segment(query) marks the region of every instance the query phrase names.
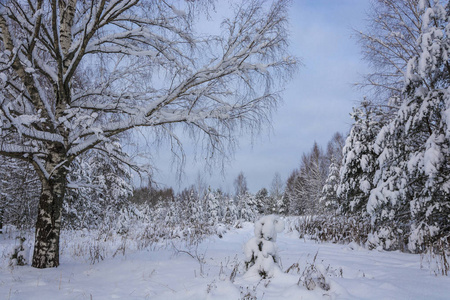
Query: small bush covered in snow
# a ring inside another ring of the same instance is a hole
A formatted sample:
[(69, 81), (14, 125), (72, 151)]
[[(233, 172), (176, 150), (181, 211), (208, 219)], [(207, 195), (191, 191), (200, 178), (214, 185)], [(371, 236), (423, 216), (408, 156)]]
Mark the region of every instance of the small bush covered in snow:
[(28, 264), (29, 252), (29, 247), (23, 243), (27, 240), (23, 237), (16, 237), (19, 241), (19, 245), (15, 246), (10, 256), (10, 261), (9, 263), (11, 267), (16, 266), (23, 266)]
[(255, 222), (255, 228), (254, 230), (255, 236), (246, 243), (244, 248), (244, 252), (246, 259), (245, 264), (247, 272), (249, 275), (257, 274), (263, 278), (269, 278), (274, 276), (275, 269), (279, 268), (279, 258), (277, 252), (276, 240), (277, 234), (284, 230), (284, 221), (273, 215), (269, 215), (261, 218)]

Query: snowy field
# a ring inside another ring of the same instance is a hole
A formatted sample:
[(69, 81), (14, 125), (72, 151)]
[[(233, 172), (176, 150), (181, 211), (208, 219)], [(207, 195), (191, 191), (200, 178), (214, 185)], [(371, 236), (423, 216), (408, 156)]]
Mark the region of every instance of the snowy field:
[[(435, 276), (427, 267), (421, 269), (421, 256), (394, 252), (369, 251), (354, 245), (318, 244), (313, 241), (306, 241), (297, 238), (295, 232), (279, 234), (277, 242), (282, 263), (282, 272), (276, 272), (273, 278), (264, 280), (254, 277), (244, 276), (244, 261), (243, 246), (253, 235), (253, 224), (245, 223), (243, 229), (235, 229), (226, 233), (223, 238), (213, 237), (204, 240), (196, 247), (187, 248), (180, 245), (153, 245), (141, 250), (121, 246), (121, 242), (110, 243), (111, 253), (116, 253), (92, 265), (87, 256), (76, 256), (77, 251), (84, 253), (95, 250), (89, 240), (78, 240), (73, 237), (62, 237), (62, 253), (61, 266), (53, 269), (36, 269), (26, 266), (11, 268), (7, 262), (7, 254), (13, 240), (0, 236), (0, 253), (2, 257), (2, 263), (0, 267), (0, 299), (202, 299), (450, 299), (450, 277)], [(306, 269), (310, 268), (316, 254), (315, 268), (326, 275), (326, 282), (331, 288), (326, 291), (317, 286), (314, 290), (308, 290), (299, 280)], [(299, 268), (291, 268), (289, 273), (283, 273), (296, 262)], [(236, 276), (232, 276), (233, 269), (238, 271)], [(103, 256), (101, 248), (98, 254)]]

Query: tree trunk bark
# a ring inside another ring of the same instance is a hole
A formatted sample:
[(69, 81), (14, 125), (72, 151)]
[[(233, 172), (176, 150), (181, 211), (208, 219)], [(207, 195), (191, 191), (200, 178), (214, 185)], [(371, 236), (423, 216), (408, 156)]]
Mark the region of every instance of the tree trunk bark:
[(59, 264), (59, 248), (61, 221), (62, 206), (63, 202), (65, 186), (65, 177), (58, 180), (52, 179), (43, 183), (39, 204), (38, 216), (35, 230), (35, 243), (33, 257), (32, 266), (36, 268), (46, 268), (57, 267)]
[[(47, 166), (50, 173), (50, 178), (45, 178), (41, 176), (42, 189), (39, 202), (38, 215), (35, 230), (35, 241), (32, 264), (32, 267), (39, 268), (49, 268), (59, 266), (59, 247), (61, 223), (61, 218), (63, 202), (67, 183), (66, 174), (67, 176), (67, 166), (64, 162), (63, 156), (57, 151), (52, 154)], [(59, 161), (63, 163), (56, 163)]]

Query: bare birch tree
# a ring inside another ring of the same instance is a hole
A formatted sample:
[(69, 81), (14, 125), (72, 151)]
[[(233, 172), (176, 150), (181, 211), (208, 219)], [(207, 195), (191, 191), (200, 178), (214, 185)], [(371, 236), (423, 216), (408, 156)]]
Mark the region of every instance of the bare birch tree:
[(371, 9), (368, 13), (368, 27), (363, 31), (357, 31), (356, 34), (361, 45), (364, 58), (369, 64), (372, 70), (359, 85), (372, 91), (373, 100), (382, 105), (391, 104), (397, 105), (399, 103), (388, 103), (388, 100), (402, 97), (402, 92), (404, 85), (404, 77), (408, 61), (414, 56), (418, 54), (418, 49), (417, 40), (422, 30), (422, 21), (419, 6), (419, 0), (374, 0)]
[(0, 154), (32, 163), (42, 185), (36, 227), (36, 237), (32, 265), (40, 269), (59, 266), (59, 243), (62, 207), (72, 163), (77, 156), (90, 151), (101, 151), (124, 163), (132, 164), (113, 144), (121, 133), (137, 128), (150, 128), (149, 132), (166, 137), (182, 150), (175, 129), (181, 126), (195, 137), (203, 137), (210, 155), (227, 154), (228, 145), (235, 143), (234, 132), (243, 129), (257, 129), (270, 119), (270, 114), (279, 99), (280, 81), (287, 80), (297, 63), (287, 52), (287, 1), (282, 0), (269, 3), (258, 1), (246, 1), (235, 6), (233, 17), (223, 20), (221, 36), (196, 35), (193, 30), (197, 1), (178, 2), (150, 0), (36, 0), (8, 0), (0, 2)]
[(237, 197), (245, 195), (248, 191), (247, 181), (245, 176), (243, 172), (241, 171), (238, 175), (234, 181), (235, 195)]

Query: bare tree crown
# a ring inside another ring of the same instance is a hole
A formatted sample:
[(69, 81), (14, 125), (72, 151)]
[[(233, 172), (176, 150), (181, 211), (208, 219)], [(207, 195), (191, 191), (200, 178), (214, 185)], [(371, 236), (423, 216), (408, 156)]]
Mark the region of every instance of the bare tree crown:
[[(49, 154), (48, 149), (55, 147), (64, 153), (68, 162), (80, 154), (92, 149), (110, 150), (111, 138), (122, 132), (138, 127), (150, 127), (167, 136), (177, 145), (179, 141), (174, 132), (174, 124), (182, 124), (193, 134), (205, 134), (209, 152), (226, 152), (225, 141), (233, 141), (233, 132), (241, 127), (258, 128), (267, 120), (278, 99), (280, 87), (273, 79), (279, 76), (286, 78), (295, 67), (296, 61), (287, 54), (286, 14), (287, 2), (283, 1), (262, 5), (257, 1), (250, 1), (236, 7), (234, 17), (223, 21), (222, 36), (197, 37), (192, 30), (194, 4), (170, 3), (165, 1), (107, 0), (78, 1), (74, 0), (48, 1), (27, 1), (11, 0), (1, 4), (0, 25), (1, 30), (0, 83), (1, 155), (32, 159), (44, 175), (50, 175), (44, 166)], [(123, 159), (118, 153), (109, 153)]]

